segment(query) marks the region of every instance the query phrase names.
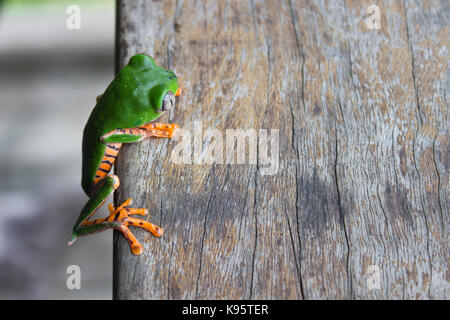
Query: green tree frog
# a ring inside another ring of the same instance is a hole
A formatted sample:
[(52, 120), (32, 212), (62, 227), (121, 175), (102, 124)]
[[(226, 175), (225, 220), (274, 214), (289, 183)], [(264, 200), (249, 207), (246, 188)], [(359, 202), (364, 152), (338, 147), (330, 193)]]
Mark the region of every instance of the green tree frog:
[(171, 138), (178, 127), (176, 124), (165, 124), (151, 122), (175, 106), (175, 97), (182, 92), (178, 87), (178, 80), (174, 73), (158, 66), (150, 56), (143, 54), (138, 54), (131, 57), (128, 64), (120, 71), (109, 85), (103, 94), (97, 97), (97, 102), (84, 128), (82, 147), (82, 187), (89, 199), (82, 209), (80, 215), (73, 228), (73, 233), (67, 245), (71, 245), (78, 237), (95, 233), (111, 228), (121, 231), (128, 241), (133, 253), (137, 255), (142, 254), (143, 248), (127, 226), (135, 226), (144, 228), (157, 237), (163, 236), (163, 229), (144, 220), (131, 217), (132, 214), (144, 215), (148, 213), (147, 209), (128, 208), (131, 204), (130, 198), (116, 208), (111, 203), (108, 207), (110, 213), (108, 217), (93, 220), (89, 219), (103, 204), (119, 186), (119, 178), (110, 172), (119, 151), (123, 143), (133, 143), (149, 137), (156, 137)]

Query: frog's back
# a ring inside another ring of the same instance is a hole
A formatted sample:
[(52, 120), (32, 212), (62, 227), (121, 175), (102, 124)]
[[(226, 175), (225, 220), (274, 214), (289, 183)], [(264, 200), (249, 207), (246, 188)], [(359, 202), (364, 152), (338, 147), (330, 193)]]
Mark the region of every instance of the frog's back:
[(119, 128), (132, 128), (140, 126), (157, 118), (160, 114), (156, 112), (152, 105), (161, 105), (162, 101), (153, 101), (149, 100), (149, 90), (158, 90), (161, 77), (169, 77), (173, 76), (176, 82), (176, 78), (173, 72), (166, 70), (156, 65), (151, 57), (144, 55), (137, 55), (130, 58), (130, 63), (121, 70), (107, 88), (100, 99), (95, 106), (84, 128), (82, 148), (83, 155), (82, 162), (82, 187), (87, 194), (94, 181), (96, 172), (99, 167), (105, 153), (106, 145), (99, 139), (105, 134)]
[[(123, 77), (118, 75), (109, 86), (95, 106), (85, 126), (83, 134), (82, 151), (82, 187), (88, 195), (90, 187), (94, 182), (96, 173), (100, 165), (106, 150), (106, 144), (99, 139), (105, 134), (118, 128), (127, 128), (139, 126), (141, 121), (135, 117), (130, 117), (134, 113), (129, 109), (130, 102), (126, 103), (126, 93), (121, 96), (117, 93), (124, 81)], [(134, 103), (139, 103), (133, 100)]]

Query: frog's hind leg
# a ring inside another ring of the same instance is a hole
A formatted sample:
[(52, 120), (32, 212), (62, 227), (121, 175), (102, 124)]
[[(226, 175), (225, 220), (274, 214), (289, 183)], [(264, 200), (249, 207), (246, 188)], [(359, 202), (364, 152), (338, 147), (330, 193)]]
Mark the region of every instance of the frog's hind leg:
[(128, 241), (133, 253), (137, 255), (142, 252), (143, 247), (129, 229), (128, 226), (134, 226), (141, 227), (151, 232), (154, 236), (159, 237), (163, 235), (163, 229), (155, 225), (144, 220), (128, 217), (132, 214), (146, 215), (149, 212), (145, 209), (126, 208), (131, 204), (131, 199), (128, 199), (118, 207), (114, 208), (112, 204), (108, 205), (110, 213), (109, 217), (92, 220), (88, 220), (119, 186), (119, 177), (109, 174), (121, 147), (122, 143), (129, 143), (138, 141), (149, 136), (155, 136), (155, 132), (168, 132), (164, 137), (171, 137), (176, 125), (169, 125), (160, 129), (153, 128), (154, 132), (148, 132), (144, 128), (118, 129), (103, 136), (102, 139), (106, 144), (105, 153), (99, 166), (95, 174), (95, 177), (88, 193), (90, 198), (84, 207), (73, 229), (73, 233), (68, 244), (71, 245), (78, 237), (100, 232), (112, 228), (122, 232)]
[(163, 230), (162, 228), (147, 221), (131, 217), (129, 216), (134, 214), (143, 215), (149, 214), (147, 209), (126, 208), (132, 203), (132, 199), (128, 199), (115, 209), (112, 203), (108, 207), (110, 215), (107, 217), (90, 221), (85, 221), (82, 225), (85, 227), (91, 227), (97, 225), (110, 225), (110, 227), (122, 232), (129, 243), (132, 251), (135, 255), (141, 254), (143, 250), (143, 247), (137, 239), (129, 229), (128, 226), (134, 226), (143, 228), (152, 233), (155, 237), (159, 237), (163, 235)]
[(111, 228), (115, 229), (122, 232), (129, 243), (133, 254), (138, 255), (142, 253), (143, 247), (137, 239), (129, 229), (128, 226), (135, 226), (143, 228), (151, 232), (154, 236), (159, 237), (163, 235), (163, 229), (147, 221), (131, 217), (132, 214), (147, 215), (148, 211), (147, 209), (125, 208), (132, 204), (132, 199), (128, 199), (115, 209), (112, 203), (108, 207), (110, 214), (108, 217), (92, 220), (87, 220), (82, 222), (79, 228), (76, 232), (76, 236), (69, 244), (73, 243), (76, 237), (96, 233)]
[(105, 152), (101, 162), (95, 174), (95, 177), (88, 191), (89, 196), (90, 198), (83, 208), (77, 221), (74, 226), (73, 233), (70, 243), (71, 243), (76, 239), (78, 230), (83, 222), (90, 218), (103, 204), (120, 185), (119, 178), (115, 175), (110, 175), (109, 173), (114, 163), (121, 146), (121, 143), (111, 143), (106, 145)]
[[(81, 213), (74, 227), (72, 236), (69, 241), (68, 245), (71, 245), (78, 237), (96, 233), (112, 228), (122, 232), (128, 241), (133, 253), (137, 255), (142, 252), (143, 247), (131, 232), (128, 227), (130, 225), (144, 228), (149, 231), (155, 236), (160, 237), (163, 233), (163, 229), (149, 222), (128, 216), (134, 214), (144, 215), (148, 213), (147, 209), (126, 208), (131, 204), (131, 199), (128, 199), (115, 209), (111, 203), (108, 207), (110, 212), (109, 217), (92, 220), (88, 220), (102, 205), (112, 194), (119, 186), (119, 178), (115, 175), (108, 175), (104, 178), (100, 177), (96, 179), (92, 188), (93, 190), (91, 197), (83, 208)], [(113, 155), (112, 151), (107, 148), (104, 159)], [(104, 172), (101, 166), (97, 172), (97, 175), (101, 175)]]
[(69, 245), (73, 243), (77, 238), (78, 236), (82, 236), (87, 234), (99, 232), (103, 230), (108, 228), (107, 225), (104, 225), (96, 227), (85, 228), (84, 222), (88, 220), (103, 204), (112, 194), (119, 186), (119, 178), (115, 175), (109, 175), (94, 185), (92, 194), (90, 198), (82, 209), (79, 217), (73, 228), (73, 232), (72, 236), (69, 241)]

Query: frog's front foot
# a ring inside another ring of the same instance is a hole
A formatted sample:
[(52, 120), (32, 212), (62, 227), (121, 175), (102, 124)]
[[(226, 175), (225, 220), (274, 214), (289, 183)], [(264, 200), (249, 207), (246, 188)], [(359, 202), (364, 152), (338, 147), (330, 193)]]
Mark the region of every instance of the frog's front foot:
[(104, 222), (108, 222), (112, 224), (113, 228), (122, 232), (129, 243), (133, 254), (138, 255), (142, 253), (143, 247), (137, 239), (129, 229), (128, 226), (134, 226), (141, 227), (151, 232), (155, 236), (160, 238), (163, 234), (163, 230), (162, 228), (144, 220), (131, 217), (129, 216), (134, 214), (143, 215), (149, 214), (147, 209), (127, 208), (133, 201), (129, 198), (118, 207), (114, 208), (113, 203), (109, 204), (108, 208), (110, 213), (109, 217), (106, 218), (83, 222), (82, 226), (87, 226)]
[(150, 137), (155, 136), (153, 137), (171, 138), (175, 136), (177, 130), (180, 127), (176, 124), (153, 123), (150, 123), (138, 128), (141, 128), (145, 133), (145, 137)]

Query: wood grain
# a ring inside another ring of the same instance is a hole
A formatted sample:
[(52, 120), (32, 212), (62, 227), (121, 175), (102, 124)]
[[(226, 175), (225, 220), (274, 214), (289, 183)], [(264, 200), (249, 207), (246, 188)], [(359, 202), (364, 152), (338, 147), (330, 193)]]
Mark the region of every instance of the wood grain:
[[(449, 299), (448, 243), (449, 181), (449, 115), (447, 98), (449, 94), (449, 3), (445, 1), (236, 1), (143, 1), (117, 1), (117, 66), (122, 67), (133, 54), (143, 52), (152, 55), (160, 65), (175, 71), (184, 90), (177, 103), (173, 121), (193, 133), (195, 121), (201, 121), (204, 129), (219, 129), (225, 135), (227, 129), (279, 129), (279, 165), (276, 175), (262, 175), (263, 163), (259, 155), (256, 164), (173, 164), (171, 152), (178, 142), (154, 139), (123, 147), (115, 169), (122, 182), (115, 201), (133, 197), (135, 207), (147, 207), (150, 211), (149, 220), (165, 228), (165, 235), (159, 239), (142, 230), (132, 230), (146, 249), (140, 257), (133, 256), (125, 239), (119, 234), (114, 235), (114, 299)], [(381, 29), (369, 29), (365, 23), (367, 6), (379, 5), (381, 16)]]

